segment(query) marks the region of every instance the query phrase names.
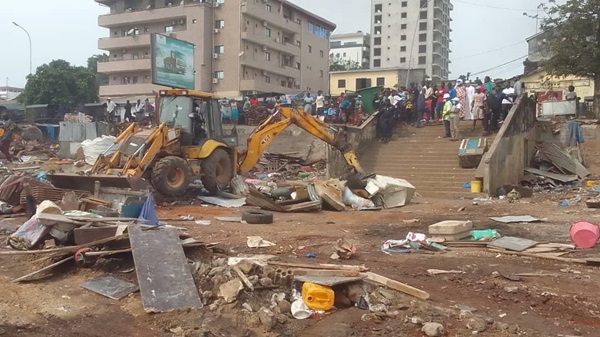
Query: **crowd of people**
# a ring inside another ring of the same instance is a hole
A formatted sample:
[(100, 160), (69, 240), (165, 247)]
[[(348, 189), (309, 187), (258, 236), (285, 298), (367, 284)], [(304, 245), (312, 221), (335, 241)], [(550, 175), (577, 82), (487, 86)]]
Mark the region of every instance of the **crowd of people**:
[(515, 100), (524, 93), (524, 86), (519, 78), (512, 84), (503, 85), (493, 83), (487, 75), (482, 82), (478, 79), (473, 82), (466, 80), (459, 79), (453, 82), (427, 83), (412, 83), (407, 87), (403, 87), (383, 90), (375, 99), (375, 108), (380, 111), (380, 115), (377, 127), (377, 137), (380, 142), (390, 142), (395, 124), (411, 125), (418, 128), (428, 125), (443, 123), (446, 127), (443, 137), (455, 141), (461, 140), (460, 120), (473, 120), (472, 130), (475, 130), (478, 120), (482, 125), (485, 136), (498, 131), (500, 125), (508, 114)]
[(123, 122), (133, 122), (135, 121), (140, 122), (152, 119), (154, 111), (155, 113), (154, 107), (147, 98), (142, 102), (139, 98), (135, 104), (132, 104), (128, 99), (123, 107), (124, 112), (122, 117), (120, 106), (109, 97), (106, 103), (106, 114), (104, 117), (106, 121), (120, 123), (123, 118)]

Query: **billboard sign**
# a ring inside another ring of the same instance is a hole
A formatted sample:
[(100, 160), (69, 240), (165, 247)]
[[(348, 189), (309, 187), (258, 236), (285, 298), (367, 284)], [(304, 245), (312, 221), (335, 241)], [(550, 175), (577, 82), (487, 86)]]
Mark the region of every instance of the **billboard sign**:
[(159, 34), (152, 34), (151, 39), (152, 77), (152, 83), (154, 84), (176, 88), (189, 89), (195, 89), (194, 62), (194, 44)]

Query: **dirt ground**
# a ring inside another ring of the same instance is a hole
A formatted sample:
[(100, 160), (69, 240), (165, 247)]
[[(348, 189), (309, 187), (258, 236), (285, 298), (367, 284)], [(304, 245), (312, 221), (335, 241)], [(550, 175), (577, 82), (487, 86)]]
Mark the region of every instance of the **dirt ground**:
[[(198, 219), (212, 220), (209, 226), (198, 225), (193, 222), (167, 221), (172, 225), (185, 227), (190, 235), (203, 242), (219, 242), (217, 252), (190, 251), (187, 256), (192, 260), (210, 264), (217, 257), (250, 254), (273, 254), (283, 261), (302, 263), (327, 263), (364, 264), (377, 273), (427, 291), (432, 297), (425, 302), (402, 294), (397, 294), (398, 311), (385, 317), (368, 316), (366, 311), (355, 307), (334, 310), (320, 318), (301, 321), (279, 315), (273, 329), (264, 328), (254, 313), (241, 310), (241, 303), (253, 303), (271, 294), (243, 292), (233, 304), (207, 305), (202, 309), (150, 315), (144, 312), (139, 292), (116, 302), (80, 288), (80, 284), (86, 280), (107, 273), (136, 283), (132, 259), (128, 256), (103, 261), (89, 269), (79, 269), (67, 264), (42, 280), (16, 285), (11, 280), (48, 264), (31, 256), (0, 256), (0, 336), (268, 336), (411, 336), (425, 336), (417, 319), (444, 324), (446, 336), (470, 336), (474, 333), (467, 326), (472, 316), (484, 319), (487, 328), (478, 335), (489, 336), (600, 336), (600, 296), (596, 291), (600, 285), (599, 268), (534, 258), (501, 255), (482, 248), (453, 248), (450, 252), (431, 254), (419, 253), (388, 255), (380, 251), (381, 243), (388, 239), (403, 239), (409, 231), (427, 233), (427, 226), (440, 220), (472, 220), (477, 229), (496, 228), (504, 235), (514, 235), (542, 242), (570, 243), (569, 225), (578, 220), (598, 221), (600, 213), (582, 205), (559, 207), (559, 195), (537, 194), (532, 198), (510, 204), (506, 201), (480, 202), (475, 206), (472, 199), (449, 201), (416, 198), (410, 206), (392, 210), (277, 214), (272, 225), (256, 225), (220, 222), (215, 216), (238, 216), (243, 209), (228, 209), (188, 204), (156, 208), (161, 218), (172, 219), (189, 214)], [(358, 252), (351, 260), (340, 262), (331, 261), (332, 245), (340, 237), (356, 244)], [(543, 219), (541, 223), (504, 225), (491, 221), (489, 216), (530, 215)], [(255, 249), (246, 247), (246, 236), (258, 235), (277, 244), (273, 247)], [(551, 275), (525, 278), (517, 282), (498, 277), (497, 273), (542, 273)], [(426, 269), (461, 270), (463, 274), (429, 276)], [(600, 249), (575, 252), (574, 256), (598, 257)], [(304, 256), (309, 252), (317, 255), (313, 260)], [(200, 293), (206, 290), (200, 280)], [(13, 224), (20, 224), (23, 219), (15, 219)]]

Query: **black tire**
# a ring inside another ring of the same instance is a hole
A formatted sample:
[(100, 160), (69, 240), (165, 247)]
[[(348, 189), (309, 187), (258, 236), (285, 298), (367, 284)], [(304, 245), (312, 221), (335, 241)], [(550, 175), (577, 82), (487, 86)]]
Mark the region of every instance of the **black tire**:
[(249, 224), (269, 224), (273, 223), (273, 213), (264, 211), (256, 210), (252, 210), (250, 211), (246, 211), (242, 212), (242, 220), (247, 222)]
[(175, 196), (183, 194), (187, 189), (191, 181), (192, 173), (190, 166), (184, 159), (174, 156), (168, 156), (159, 160), (154, 167), (151, 174), (151, 182), (155, 189), (160, 193), (167, 196)]
[(217, 195), (220, 190), (226, 189), (233, 176), (233, 165), (232, 160), (228, 153), (223, 149), (219, 148), (219, 149), (214, 150), (212, 154), (201, 162), (201, 170), (202, 175), (201, 179), (204, 187), (213, 195)]

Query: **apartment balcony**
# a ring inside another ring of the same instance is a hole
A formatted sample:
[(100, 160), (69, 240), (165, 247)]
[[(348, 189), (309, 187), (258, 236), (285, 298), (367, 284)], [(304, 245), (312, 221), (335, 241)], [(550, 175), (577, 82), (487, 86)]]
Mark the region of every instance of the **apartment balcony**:
[(125, 72), (144, 71), (151, 70), (151, 61), (149, 57), (144, 59), (112, 59), (108, 62), (99, 62), (97, 67), (99, 73), (116, 73)]
[(287, 31), (292, 32), (299, 35), (302, 31), (301, 25), (291, 19), (286, 18), (280, 13), (276, 11), (277, 9), (273, 7), (274, 12), (270, 12), (265, 9), (265, 5), (262, 1), (257, 4), (247, 1), (244, 3), (242, 3), (241, 10), (243, 14), (250, 16), (263, 21), (267, 23), (267, 25), (273, 25), (281, 28)]
[[(166, 20), (182, 18), (186, 18), (186, 9), (191, 6), (171, 6), (173, 7), (155, 8), (157, 9), (134, 11), (128, 11), (117, 14), (107, 14), (99, 16), (98, 20), (98, 24), (100, 27), (109, 28), (122, 26), (126, 25), (131, 26), (141, 23), (159, 22), (163, 22)], [(191, 5), (195, 7), (200, 5)]]
[(132, 36), (118, 37), (114, 37), (100, 38), (98, 42), (98, 49), (105, 50), (111, 50), (127, 48), (142, 47), (150, 46), (151, 40), (151, 34), (144, 34), (142, 35)]
[[(260, 60), (252, 59), (248, 57), (242, 57), (241, 63), (246, 66), (261, 70), (267, 71), (267, 72), (280, 75), (280, 76), (296, 78), (300, 78), (300, 70), (292, 67), (278, 65), (276, 61), (269, 61), (271, 62)], [(271, 57), (275, 57), (274, 55)]]
[(293, 89), (286, 87), (279, 85), (282, 83), (275, 83), (272, 79), (272, 83), (267, 83), (262, 80), (253, 80), (240, 80), (240, 90), (243, 91), (269, 92), (287, 92)]
[(165, 87), (160, 86), (149, 83), (139, 83), (135, 84), (110, 85), (100, 86), (99, 91), (99, 96), (104, 97), (116, 97), (139, 96), (146, 96), (150, 97), (154, 96), (153, 92), (157, 92)]
[(264, 32), (261, 34), (254, 34), (246, 31), (241, 33), (241, 38), (248, 41), (264, 46), (266, 46), (270, 49), (286, 53), (292, 55), (300, 55), (301, 51), (300, 47), (294, 44), (288, 43), (282, 43), (280, 38), (269, 37), (265, 36)]

